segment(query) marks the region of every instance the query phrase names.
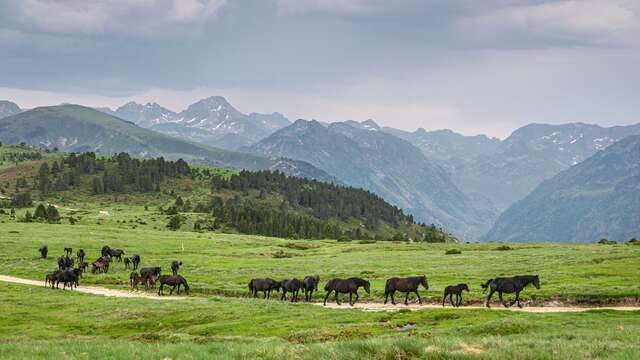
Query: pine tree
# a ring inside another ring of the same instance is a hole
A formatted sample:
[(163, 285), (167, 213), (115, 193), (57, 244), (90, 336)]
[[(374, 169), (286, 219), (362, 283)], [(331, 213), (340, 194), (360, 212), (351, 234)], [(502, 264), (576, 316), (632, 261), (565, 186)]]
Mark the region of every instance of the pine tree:
[(46, 220), (48, 219), (47, 208), (41, 203), (42, 204), (38, 204), (34, 213), (34, 218), (40, 220)]
[(49, 205), (47, 209), (47, 221), (50, 223), (55, 223), (59, 221), (60, 221), (60, 215), (56, 207), (52, 205)]
[(40, 166), (39, 173), (39, 189), (42, 195), (47, 196), (49, 192), (49, 188), (50, 184), (49, 179), (49, 167), (47, 163), (45, 162)]

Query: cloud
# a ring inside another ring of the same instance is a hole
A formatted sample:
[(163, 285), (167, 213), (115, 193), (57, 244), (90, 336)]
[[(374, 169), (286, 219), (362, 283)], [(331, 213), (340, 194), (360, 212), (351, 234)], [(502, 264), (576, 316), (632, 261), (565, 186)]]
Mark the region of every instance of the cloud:
[(41, 0), (9, 0), (0, 7), (0, 18), (5, 24), (0, 27), (15, 26), (26, 32), (67, 35), (96, 36), (114, 34), (133, 34), (147, 36), (155, 34), (173, 26), (198, 23), (205, 21), (215, 14), (220, 8), (226, 4), (226, 0), (65, 0), (56, 1)]
[(632, 2), (624, 0), (571, 0), (567, 1), (554, 1), (531, 5), (511, 6), (500, 8), (494, 8), (486, 12), (461, 18), (460, 24), (472, 34), (479, 32), (486, 37), (496, 37), (499, 33), (518, 32), (552, 40), (573, 40), (596, 45), (608, 45), (637, 40), (640, 28), (640, 7)]

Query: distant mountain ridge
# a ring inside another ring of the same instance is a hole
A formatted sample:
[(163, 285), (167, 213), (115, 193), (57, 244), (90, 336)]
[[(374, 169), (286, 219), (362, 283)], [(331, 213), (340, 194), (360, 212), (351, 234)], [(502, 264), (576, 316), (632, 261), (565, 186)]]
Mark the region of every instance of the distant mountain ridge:
[(230, 104), (223, 96), (213, 96), (195, 102), (179, 113), (174, 112), (156, 103), (139, 104), (134, 102), (130, 102), (118, 108), (114, 111), (108, 108), (97, 108), (97, 110), (131, 121), (142, 127), (152, 129), (166, 134), (231, 150), (235, 150), (243, 146), (247, 146), (269, 135), (275, 131), (291, 123), (281, 113), (264, 114), (252, 113), (248, 115), (242, 113)]
[(483, 239), (487, 241), (549, 242), (553, 241), (566, 242), (594, 242), (602, 238), (623, 241), (640, 236), (640, 157), (640, 136), (631, 136), (613, 144), (584, 161), (560, 173), (551, 179), (544, 182), (525, 198), (512, 206), (501, 215), (493, 227)]
[(21, 112), (22, 110), (18, 105), (10, 101), (2, 100), (0, 100), (0, 119), (9, 116), (17, 114)]
[(132, 122), (115, 117), (93, 109), (77, 105), (58, 105), (60, 106), (41, 107), (0, 119), (0, 141), (11, 144), (23, 142), (35, 146), (70, 152), (94, 152), (104, 154), (124, 152), (140, 157), (156, 157), (161, 156), (171, 159), (182, 158), (187, 161), (208, 163), (217, 166), (240, 169), (257, 170), (279, 170), (288, 174), (325, 181), (333, 182), (337, 180), (325, 172), (301, 161), (279, 158), (270, 159), (254, 155), (223, 150), (187, 141), (139, 127)]
[(389, 128), (382, 129), (403, 138), (420, 148), (427, 157), (436, 161), (448, 171), (458, 186), (471, 196), (476, 196), (491, 201), (500, 212), (527, 195), (543, 181), (574, 165), (583, 161), (597, 152), (630, 135), (640, 134), (640, 124), (625, 126), (604, 127), (581, 123), (571, 123), (558, 125), (540, 124), (532, 124), (519, 128), (503, 141), (489, 138), (483, 135), (467, 136), (457, 134), (449, 130), (425, 131), (421, 129), (411, 133)]
[(334, 123), (325, 126), (317, 121), (297, 120), (294, 124), (279, 130), (247, 149), (254, 153), (303, 160), (337, 177), (349, 185), (363, 188), (372, 191), (414, 215), (418, 221), (440, 225), (453, 233), (456, 237), (470, 239), (488, 229), (496, 213), (474, 208), (473, 203), (453, 184), (445, 171), (439, 166), (425, 157), (417, 148), (406, 141), (381, 131), (372, 121), (361, 123), (354, 122)]

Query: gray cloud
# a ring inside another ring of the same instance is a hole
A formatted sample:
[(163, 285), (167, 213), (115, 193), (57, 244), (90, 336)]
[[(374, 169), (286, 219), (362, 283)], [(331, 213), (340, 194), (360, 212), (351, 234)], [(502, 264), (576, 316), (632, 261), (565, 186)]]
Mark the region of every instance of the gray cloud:
[(227, 96), (245, 111), (284, 111), (288, 116), (330, 120), (374, 118), (385, 124), (410, 129), (448, 127), (467, 133), (485, 132), (501, 136), (529, 121), (550, 122), (574, 121), (624, 123), (640, 121), (640, 114), (634, 94), (640, 93), (640, 78), (637, 71), (640, 55), (640, 5), (634, 0), (457, 0), (132, 0), (5, 1), (0, 3), (0, 96), (18, 98), (28, 106), (38, 104), (39, 99), (112, 104), (132, 99), (164, 102), (178, 108), (202, 96), (217, 94)]

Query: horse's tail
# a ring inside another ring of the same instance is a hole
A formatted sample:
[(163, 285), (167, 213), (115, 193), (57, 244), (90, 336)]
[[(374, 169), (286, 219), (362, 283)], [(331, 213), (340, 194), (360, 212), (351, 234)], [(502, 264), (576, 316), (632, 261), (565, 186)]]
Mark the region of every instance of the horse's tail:
[(391, 290), (391, 279), (388, 279), (385, 284), (385, 297)]
[(253, 280), (250, 280), (248, 284), (248, 289), (251, 291), (253, 291)]
[(481, 284), (481, 286), (482, 288), (486, 290), (484, 290), (485, 292), (491, 282), (494, 280), (492, 279), (490, 279), (485, 282), (487, 283)]

